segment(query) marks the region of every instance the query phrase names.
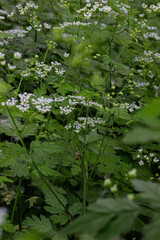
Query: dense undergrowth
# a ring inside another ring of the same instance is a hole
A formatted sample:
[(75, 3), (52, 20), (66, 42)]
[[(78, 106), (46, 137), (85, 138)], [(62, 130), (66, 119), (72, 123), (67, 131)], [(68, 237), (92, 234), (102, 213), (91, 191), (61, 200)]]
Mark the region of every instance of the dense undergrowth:
[(31, 2), (24, 0), (1, 0), (0, 5), (0, 143), (0, 215), (1, 239), (32, 240), (159, 240), (160, 232), (159, 226), (160, 222), (160, 167), (159, 162), (160, 122), (159, 118), (160, 108), (159, 88), (160, 72), (159, 68), (160, 64), (160, 4), (156, 0), (135, 1), (131, 0), (113, 1), (100, 0), (96, 1), (88, 0), (57, 1), (53, 0), (38, 0)]

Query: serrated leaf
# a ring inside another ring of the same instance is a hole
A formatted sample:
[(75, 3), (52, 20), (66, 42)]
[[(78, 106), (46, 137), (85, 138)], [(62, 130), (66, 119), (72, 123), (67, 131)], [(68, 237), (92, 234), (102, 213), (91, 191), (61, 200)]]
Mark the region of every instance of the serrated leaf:
[(12, 164), (11, 167), (11, 173), (13, 177), (18, 176), (18, 177), (22, 177), (22, 176), (26, 177), (29, 175), (29, 171), (28, 168), (25, 163), (16, 162)]
[(42, 173), (43, 175), (48, 176), (58, 177), (62, 177), (63, 175), (57, 171), (54, 170), (44, 165), (43, 165), (39, 167), (39, 169)]
[(70, 214), (71, 212), (72, 216), (76, 216), (74, 215), (80, 214), (81, 209), (82, 207), (82, 203), (78, 202), (75, 203), (71, 206), (69, 208)]
[(50, 217), (51, 221), (52, 219), (54, 223), (60, 223), (58, 224), (63, 225), (67, 223), (69, 219), (69, 217), (63, 214), (59, 214), (61, 215), (53, 215)]
[(80, 173), (82, 169), (81, 170), (80, 166), (76, 165), (72, 165), (71, 172), (73, 176), (74, 174), (74, 176), (79, 174)]
[(158, 184), (147, 181), (147, 182), (141, 180), (135, 179), (131, 181), (133, 182), (132, 183), (136, 191), (140, 192), (140, 196), (145, 199), (148, 200), (149, 200), (150, 204), (153, 208), (159, 208), (160, 206), (160, 185)]
[(21, 134), (22, 138), (25, 138), (29, 136), (34, 136), (37, 128), (36, 124), (32, 123), (34, 124), (30, 124), (26, 126), (25, 126)]
[(62, 152), (63, 148), (60, 146), (53, 143), (48, 142), (32, 141), (31, 145), (30, 146), (32, 150), (41, 155), (42, 154), (46, 153), (45, 152), (49, 154), (59, 153)]
[(33, 215), (32, 214), (32, 218), (28, 217), (24, 220), (23, 224), (26, 225), (33, 230), (37, 231), (37, 232), (42, 234), (46, 237), (52, 237), (54, 233), (55, 233), (53, 229), (50, 221), (49, 218), (44, 217), (46, 216), (41, 215), (39, 219), (37, 216)]

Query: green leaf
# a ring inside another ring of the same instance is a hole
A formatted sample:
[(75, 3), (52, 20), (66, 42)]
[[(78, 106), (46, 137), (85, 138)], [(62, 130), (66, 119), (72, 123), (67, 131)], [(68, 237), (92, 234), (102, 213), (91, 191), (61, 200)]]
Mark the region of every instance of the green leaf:
[(127, 110), (122, 108), (116, 108), (112, 110), (111, 113), (113, 113), (115, 117), (120, 118), (126, 120), (130, 120), (131, 118)]
[(147, 199), (145, 200), (149, 200), (150, 204), (153, 208), (159, 208), (160, 206), (160, 185), (158, 184), (147, 181), (147, 182), (141, 180), (135, 179), (136, 180), (132, 180), (132, 183), (136, 191), (140, 192), (140, 195), (141, 197)]
[(108, 216), (103, 214), (95, 213), (89, 213), (84, 216), (80, 217), (67, 226), (64, 231), (68, 234), (79, 233), (85, 233), (85, 232), (89, 233), (93, 233), (102, 228), (114, 217), (114, 214), (112, 214)]
[(96, 202), (90, 206), (89, 205), (89, 210), (100, 213), (104, 213), (108, 214), (110, 213), (114, 213), (118, 214), (119, 212), (130, 211), (134, 211), (134, 212), (139, 210), (139, 207), (133, 202), (126, 199), (117, 199), (107, 198), (105, 199), (100, 199)]
[(0, 176), (0, 184), (4, 182), (12, 182), (14, 181), (4, 176)]
[(116, 219), (114, 219), (111, 221), (109, 223), (104, 229), (96, 234), (97, 238), (95, 239), (100, 240), (105, 240), (103, 239), (112, 240), (118, 238), (123, 232), (123, 234), (128, 232), (132, 227), (135, 221), (135, 219), (137, 215), (137, 213), (131, 212), (123, 212), (118, 215)]
[(43, 175), (48, 176), (58, 177), (62, 177), (63, 175), (57, 171), (54, 170), (44, 165), (41, 165), (39, 168), (39, 169), (42, 173)]
[(79, 174), (81, 171), (81, 170), (80, 166), (76, 165), (72, 165), (71, 172), (73, 176), (74, 174), (74, 176)]
[(37, 232), (42, 234), (46, 237), (52, 237), (54, 233), (55, 233), (53, 229), (50, 221), (49, 218), (44, 217), (46, 216), (41, 215), (39, 219), (37, 216), (33, 215), (32, 214), (32, 218), (28, 217), (24, 220), (23, 225), (26, 225), (33, 230), (37, 231)]
[(51, 221), (52, 219), (54, 223), (60, 223), (58, 224), (63, 225), (67, 223), (69, 219), (69, 217), (63, 214), (59, 214), (61, 215), (53, 215), (50, 217)]
[(10, 220), (8, 219), (4, 221), (6, 222), (2, 225), (1, 224), (1, 228), (5, 231), (10, 233), (14, 233), (15, 232), (14, 227)]
[(82, 203), (78, 202), (75, 203), (71, 206), (69, 208), (70, 214), (71, 212), (72, 216), (76, 216), (74, 215), (80, 214), (81, 209), (82, 207)]
[(144, 227), (144, 231), (145, 235), (144, 240), (159, 240), (160, 232), (160, 213), (154, 213), (151, 223), (147, 225)]
[(32, 151), (34, 151), (39, 154), (41, 154), (39, 155), (47, 153), (50, 154), (58, 153), (62, 152), (63, 148), (60, 146), (53, 143), (48, 142), (32, 141), (31, 145), (30, 146)]
[(123, 142), (127, 144), (128, 142), (128, 144), (141, 143), (146, 143), (150, 141), (156, 141), (160, 140), (160, 131), (155, 130), (142, 127), (137, 127), (127, 133), (123, 140)]
[(16, 162), (11, 165), (11, 169), (10, 172), (13, 177), (17, 176), (19, 177), (23, 177), (21, 176), (27, 177), (29, 175), (29, 171), (28, 168), (25, 163), (17, 162)]
[(21, 134), (23, 139), (24, 138), (25, 138), (29, 136), (34, 136), (36, 132), (37, 127), (35, 123), (31, 124), (30, 124), (26, 126), (25, 126)]
[(10, 34), (4, 33), (1, 31), (0, 32), (0, 38), (5, 38), (12, 37), (13, 39), (14, 36)]

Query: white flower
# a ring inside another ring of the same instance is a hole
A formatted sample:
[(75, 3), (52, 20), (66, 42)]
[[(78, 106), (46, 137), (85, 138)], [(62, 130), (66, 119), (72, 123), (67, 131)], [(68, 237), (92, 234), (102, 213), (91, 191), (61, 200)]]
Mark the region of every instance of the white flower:
[(69, 57), (69, 53), (64, 53), (64, 57), (68, 58)]
[(44, 26), (46, 29), (50, 29), (51, 27), (51, 25), (45, 22), (44, 25)]
[(144, 165), (144, 164), (143, 160), (140, 160), (139, 163), (140, 167), (142, 165)]
[(9, 63), (8, 62), (8, 67), (11, 72), (13, 70), (17, 67), (15, 66), (14, 66)]
[(0, 52), (0, 60), (3, 60), (5, 56), (5, 54)]
[(135, 169), (132, 169), (132, 170), (128, 172), (128, 176), (132, 178), (136, 177), (137, 175), (137, 169), (133, 168)]
[(22, 55), (20, 52), (14, 52), (14, 58), (18, 60), (19, 59), (23, 56)]

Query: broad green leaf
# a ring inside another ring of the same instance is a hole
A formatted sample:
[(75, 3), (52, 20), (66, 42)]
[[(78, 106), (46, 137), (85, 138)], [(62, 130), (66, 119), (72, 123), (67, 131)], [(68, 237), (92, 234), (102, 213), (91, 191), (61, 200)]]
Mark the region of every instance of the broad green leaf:
[(59, 153), (63, 151), (63, 148), (60, 146), (53, 143), (47, 142), (33, 141), (30, 146), (32, 150), (33, 151), (34, 151), (40, 154), (40, 155), (45, 153), (45, 152), (49, 154)]
[(108, 215), (97, 213), (89, 213), (84, 216), (80, 217), (68, 225), (64, 231), (68, 234), (79, 233), (86, 233), (84, 232), (90, 233), (94, 233), (98, 230), (103, 228), (114, 216), (114, 214)]
[(159, 240), (160, 234), (160, 214), (158, 211), (156, 214), (155, 212), (151, 221), (151, 223), (150, 223), (144, 227), (144, 229), (145, 235), (144, 240)]
[(150, 141), (156, 141), (160, 140), (160, 129), (159, 131), (152, 129), (141, 127), (137, 127), (127, 133), (124, 138), (124, 140), (123, 138), (124, 143), (128, 144), (141, 143), (146, 143)]
[(126, 199), (117, 199), (108, 198), (104, 199), (100, 199), (96, 202), (90, 206), (89, 205), (89, 210), (93, 210), (91, 211), (101, 213), (107, 214), (112, 213), (118, 214), (119, 212), (130, 211), (138, 211), (139, 208), (138, 207), (135, 203)]
[(96, 234), (96, 239), (99, 240), (105, 240), (103, 239), (112, 240), (118, 238), (123, 232), (123, 234), (128, 232), (132, 227), (135, 221), (137, 214), (138, 213), (130, 211), (132, 212), (121, 212), (120, 215), (116, 216), (118, 217), (110, 221), (108, 225), (101, 231)]
[(132, 180), (133, 185), (136, 191), (140, 192), (140, 196), (143, 198), (147, 200), (149, 200), (150, 205), (154, 208), (160, 208), (160, 185), (158, 184), (147, 181), (147, 182), (141, 180), (135, 179), (136, 180)]

